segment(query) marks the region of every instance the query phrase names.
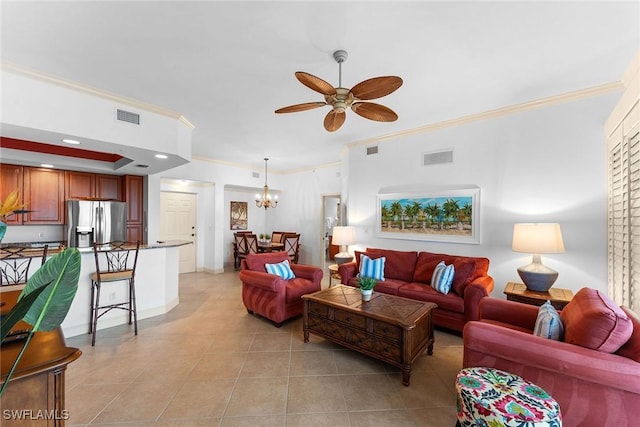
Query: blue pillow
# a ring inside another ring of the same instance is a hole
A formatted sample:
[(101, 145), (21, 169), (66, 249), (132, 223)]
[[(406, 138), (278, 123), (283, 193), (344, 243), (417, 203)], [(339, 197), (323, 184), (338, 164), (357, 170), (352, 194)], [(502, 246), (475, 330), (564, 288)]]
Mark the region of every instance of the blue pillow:
[(546, 301), (539, 309), (534, 329), (534, 335), (558, 341), (563, 340), (564, 328), (560, 315), (552, 305), (550, 301)]
[(285, 260), (281, 262), (276, 264), (265, 264), (266, 271), (270, 274), (274, 274), (279, 276), (286, 280), (295, 278), (295, 275), (291, 269), (288, 260)]
[(432, 288), (441, 293), (446, 295), (450, 291), (454, 276), (455, 272), (453, 264), (447, 266), (444, 261), (441, 261), (435, 268), (432, 276), (431, 285)]
[(360, 268), (359, 277), (372, 277), (377, 280), (384, 281), (384, 267), (386, 259), (385, 257), (381, 257), (376, 259), (372, 259), (366, 255), (361, 254), (360, 263)]

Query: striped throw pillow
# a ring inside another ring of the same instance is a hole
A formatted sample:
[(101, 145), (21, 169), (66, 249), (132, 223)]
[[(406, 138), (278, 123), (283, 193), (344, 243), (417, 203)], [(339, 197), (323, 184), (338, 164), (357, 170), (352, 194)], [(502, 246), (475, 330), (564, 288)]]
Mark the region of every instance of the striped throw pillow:
[(432, 275), (431, 286), (433, 288), (437, 291), (441, 293), (446, 295), (450, 291), (454, 276), (455, 272), (453, 264), (447, 265), (442, 261), (437, 264)]
[(291, 269), (288, 260), (285, 260), (281, 262), (276, 264), (265, 264), (266, 271), (270, 274), (274, 274), (279, 276), (286, 280), (295, 278), (295, 275)]
[(534, 329), (534, 335), (558, 341), (563, 340), (564, 326), (559, 314), (549, 301), (547, 301), (540, 307)]
[(377, 280), (381, 281), (385, 280), (384, 277), (384, 267), (386, 259), (385, 257), (375, 258), (377, 259), (372, 259), (365, 254), (361, 254), (360, 263), (360, 268), (359, 277), (372, 277)]

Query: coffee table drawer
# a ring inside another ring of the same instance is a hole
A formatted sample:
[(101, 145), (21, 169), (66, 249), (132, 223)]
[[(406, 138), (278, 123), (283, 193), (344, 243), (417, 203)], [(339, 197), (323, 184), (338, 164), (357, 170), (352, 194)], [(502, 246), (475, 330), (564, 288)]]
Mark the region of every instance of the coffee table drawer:
[(363, 316), (343, 311), (339, 310), (335, 310), (334, 316), (336, 321), (342, 322), (350, 326), (355, 327), (359, 329), (365, 330), (366, 322), (366, 318)]
[(390, 339), (396, 342), (400, 342), (402, 338), (402, 329), (398, 326), (392, 325), (388, 323), (377, 321), (379, 320), (373, 320), (373, 332), (377, 335)]
[(328, 314), (329, 308), (327, 305), (320, 304), (313, 301), (309, 301), (308, 304), (308, 308), (310, 315), (311, 313), (319, 315), (323, 317), (328, 318)]

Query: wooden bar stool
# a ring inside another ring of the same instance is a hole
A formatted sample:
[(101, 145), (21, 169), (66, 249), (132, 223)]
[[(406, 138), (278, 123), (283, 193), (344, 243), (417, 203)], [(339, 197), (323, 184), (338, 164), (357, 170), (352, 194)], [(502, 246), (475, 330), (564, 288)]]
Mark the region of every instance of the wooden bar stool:
[[(95, 345), (97, 322), (99, 318), (113, 309), (121, 309), (128, 312), (128, 324), (132, 325), (132, 317), (136, 336), (138, 332), (135, 290), (135, 273), (140, 243), (139, 241), (133, 242), (120, 241), (116, 242), (95, 243), (93, 247), (96, 266), (96, 272), (91, 275), (92, 288), (91, 293), (91, 316), (88, 333), (92, 333), (92, 346)], [(128, 299), (122, 302), (100, 305), (101, 288), (103, 284), (125, 280), (128, 284)]]

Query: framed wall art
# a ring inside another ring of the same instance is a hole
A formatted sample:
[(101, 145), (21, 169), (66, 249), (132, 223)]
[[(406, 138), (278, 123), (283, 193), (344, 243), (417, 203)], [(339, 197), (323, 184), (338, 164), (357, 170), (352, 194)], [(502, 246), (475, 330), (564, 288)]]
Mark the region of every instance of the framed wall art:
[(480, 189), (475, 187), (456, 189), (437, 189), (421, 192), (377, 194), (377, 237), (459, 243), (480, 244), (479, 215)]
[(230, 201), (230, 230), (247, 230), (248, 218), (248, 206), (247, 202), (237, 201)]

